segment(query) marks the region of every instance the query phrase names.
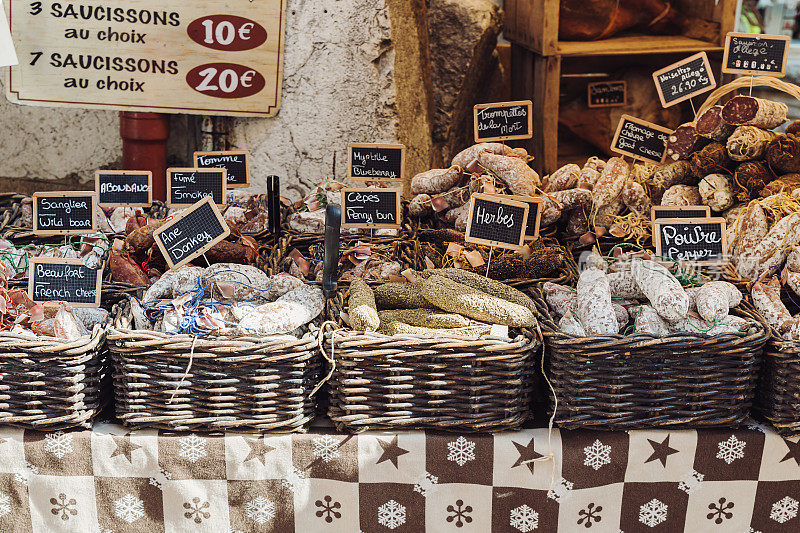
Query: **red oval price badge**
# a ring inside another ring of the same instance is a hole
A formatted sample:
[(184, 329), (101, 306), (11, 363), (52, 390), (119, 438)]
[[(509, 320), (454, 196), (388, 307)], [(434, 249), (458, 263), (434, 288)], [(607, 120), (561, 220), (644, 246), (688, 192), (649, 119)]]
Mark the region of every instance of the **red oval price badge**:
[(194, 42), (211, 49), (222, 51), (244, 51), (253, 49), (265, 43), (268, 36), (266, 29), (258, 23), (247, 18), (234, 15), (221, 14), (202, 17), (191, 22), (187, 28), (188, 35)]
[(229, 63), (211, 63), (198, 66), (189, 71), (186, 76), (186, 80), (189, 86), (200, 93), (219, 98), (243, 98), (258, 94), (265, 86), (265, 79), (260, 73), (246, 66)]

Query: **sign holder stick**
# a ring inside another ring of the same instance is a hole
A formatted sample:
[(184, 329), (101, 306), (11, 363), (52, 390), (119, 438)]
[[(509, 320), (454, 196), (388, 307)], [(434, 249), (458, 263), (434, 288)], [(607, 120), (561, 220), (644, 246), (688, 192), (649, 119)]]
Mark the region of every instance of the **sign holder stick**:
[(697, 113), (695, 107), (693, 103), (693, 99), (691, 98), (689, 98), (689, 100), (691, 107), (693, 111), (693, 116), (694, 114), (695, 118), (697, 117)]
[(487, 263), (486, 272), (485, 276), (488, 278), (490, 265), (493, 251), (494, 247), (492, 246), (490, 246), (490, 250), (488, 259)]
[(752, 92), (754, 77), (753, 75), (750, 75), (750, 81), (749, 92), (749, 96), (752, 96)]
[(202, 255), (207, 264), (208, 267), (211, 267), (211, 265), (204, 252)]

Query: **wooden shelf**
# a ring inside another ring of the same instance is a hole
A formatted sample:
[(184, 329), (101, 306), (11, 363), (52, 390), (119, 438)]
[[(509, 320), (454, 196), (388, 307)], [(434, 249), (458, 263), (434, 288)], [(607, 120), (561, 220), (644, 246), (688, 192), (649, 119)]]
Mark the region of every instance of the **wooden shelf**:
[(558, 41), (557, 46), (557, 55), (566, 56), (627, 55), (639, 54), (672, 53), (710, 51), (722, 51), (723, 47), (717, 44), (681, 36), (626, 35), (625, 35), (597, 41)]

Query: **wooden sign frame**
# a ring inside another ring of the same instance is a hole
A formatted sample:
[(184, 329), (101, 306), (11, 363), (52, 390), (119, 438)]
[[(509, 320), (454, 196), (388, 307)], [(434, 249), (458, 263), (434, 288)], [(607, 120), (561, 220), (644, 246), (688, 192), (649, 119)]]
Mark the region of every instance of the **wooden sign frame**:
[(540, 226), (542, 211), (543, 211), (542, 207), (544, 203), (544, 199), (541, 197), (524, 196), (512, 195), (505, 195), (505, 197), (515, 200), (523, 202), (529, 205), (528, 218), (530, 218), (530, 204), (533, 203), (537, 204), (535, 226), (536, 230), (534, 236), (527, 235), (527, 224), (528, 220), (526, 219), (526, 228), (524, 241), (531, 241), (536, 240), (539, 236), (541, 228)]
[(186, 208), (195, 204), (198, 202), (184, 203), (175, 203), (171, 202), (171, 181), (172, 173), (177, 172), (220, 172), (222, 175), (222, 203), (216, 205), (222, 208), (225, 204), (227, 193), (227, 169), (221, 168), (208, 168), (186, 167), (171, 167), (166, 170), (166, 206), (171, 207)]
[[(587, 86), (587, 107), (592, 108), (617, 107), (623, 107), (627, 105), (627, 82), (624, 80), (612, 80), (610, 81), (602, 81), (589, 83)], [(592, 104), (591, 97), (591, 88), (598, 85), (609, 85), (611, 84), (621, 84), (623, 88), (624, 99), (622, 103), (596, 104)]]
[[(94, 191), (65, 191), (61, 192), (36, 192), (32, 194), (33, 214), (33, 233), (38, 236), (71, 235), (89, 234), (97, 232), (97, 212), (98, 206), (97, 202), (98, 198)], [(36, 199), (40, 197), (57, 198), (82, 197), (91, 197), (92, 220), (92, 224), (90, 228), (71, 230), (42, 230), (38, 229), (38, 203)]]
[[(149, 207), (153, 201), (153, 180), (151, 171), (133, 170), (97, 170), (95, 173), (95, 192), (97, 196), (97, 205), (101, 207)], [(124, 175), (129, 174), (144, 175), (148, 175), (148, 184), (149, 188), (148, 195), (148, 203), (100, 203), (100, 174), (109, 175)]]
[[(724, 73), (754, 75), (762, 76), (781, 77), (785, 77), (788, 61), (791, 37), (782, 35), (765, 35), (737, 32), (728, 32), (725, 37), (724, 50), (721, 66), (721, 72)], [(775, 72), (747, 69), (726, 68), (729, 57), (730, 47), (732, 37), (765, 38), (769, 40), (780, 41), (784, 41), (783, 61), (780, 72)]]
[[(465, 242), (467, 242), (518, 251), (522, 250), (526, 238), (527, 220), (529, 213), (529, 206), (527, 202), (512, 199), (508, 196), (483, 193), (477, 193), (472, 195), (468, 212), (467, 227), (465, 233)], [(521, 226), (522, 230), (520, 236), (519, 245), (514, 245), (498, 241), (493, 241), (481, 238), (471, 237), (470, 235), (472, 227), (473, 213), (476, 200), (483, 200), (502, 205), (506, 205), (512, 207), (524, 208), (524, 214)]]
[[(652, 75), (662, 107), (667, 108), (692, 98), (694, 96), (713, 90), (717, 85), (706, 51), (702, 51), (654, 72)], [(711, 85), (686, 94), (679, 98), (670, 102), (666, 102), (661, 85), (658, 80), (658, 76), (663, 73), (667, 72), (694, 61), (702, 57), (704, 66), (708, 74)]]
[[(663, 206), (659, 205), (657, 206), (652, 206), (650, 219), (651, 223), (651, 227), (655, 224), (656, 220), (683, 218), (681, 217), (672, 216), (666, 217), (656, 217), (656, 211), (659, 209), (665, 209), (673, 212), (690, 211), (699, 211), (697, 210), (705, 211), (705, 217), (685, 217), (688, 218), (711, 218), (711, 212), (710, 207), (706, 205), (688, 206)], [(652, 242), (655, 247), (656, 236), (655, 232), (652, 232)]]
[(239, 184), (227, 184), (227, 171), (226, 174), (226, 183), (227, 189), (244, 188), (250, 186), (251, 182), (250, 159), (250, 150), (225, 150), (223, 151), (195, 151), (193, 154), (193, 163), (196, 168), (201, 168), (205, 169), (210, 168), (222, 168), (220, 167), (200, 167), (198, 159), (201, 156), (214, 156), (237, 155), (244, 155), (245, 159), (246, 179), (245, 183)]
[[(230, 233), (230, 228), (212, 198), (207, 196), (197, 202), (187, 209), (175, 216), (171, 220), (154, 231), (153, 236), (155, 242), (162, 254), (170, 269), (174, 269), (184, 265), (203, 254), (212, 247), (226, 238)], [(193, 252), (177, 263), (173, 263), (171, 258), (159, 235), (193, 212), (200, 208), (205, 203), (211, 204), (211, 208), (224, 231), (221, 235), (215, 238), (204, 246)]]
[[(406, 160), (406, 146), (402, 144), (366, 143), (348, 143), (348, 149), (347, 172), (347, 178), (352, 180), (361, 181), (396, 182), (402, 182), (405, 174)], [(400, 173), (398, 178), (389, 178), (374, 176), (353, 176), (352, 172), (353, 148), (394, 149), (400, 149), (401, 153), (401, 158)]]
[[(401, 226), (401, 215), (402, 211), (400, 194), (401, 190), (397, 188), (366, 188), (347, 188), (341, 189), (341, 222), (340, 224), (342, 228), (366, 228), (364, 229), (382, 228), (399, 229)], [(381, 223), (377, 224), (357, 223), (346, 223), (345, 218), (346, 206), (347, 206), (345, 197), (347, 192), (376, 192), (392, 192), (396, 198), (396, 211), (395, 216), (396, 224), (387, 224)]]
[[(36, 264), (66, 264), (80, 266), (85, 266), (80, 258), (60, 258), (38, 257), (34, 257), (29, 260), (28, 281), (28, 297), (35, 302), (53, 301), (51, 300), (35, 300), (33, 292), (34, 284), (34, 270)], [(88, 269), (96, 271), (95, 302), (79, 303), (68, 302), (70, 306), (74, 307), (89, 308), (95, 308), (100, 307), (103, 274), (103, 268), (93, 269)]]
[[(475, 143), (483, 143), (497, 141), (502, 141), (522, 139), (528, 139), (533, 137), (533, 104), (531, 100), (522, 100), (520, 101), (496, 102), (491, 103), (477, 104), (473, 107), (473, 127)], [(499, 108), (510, 107), (515, 107), (518, 106), (527, 106), (528, 128), (528, 133), (521, 135), (513, 135), (484, 138), (480, 138), (478, 134), (478, 112), (483, 109), (495, 107)]]
[(646, 158), (640, 155), (629, 152), (616, 148), (615, 146), (620, 135), (622, 126), (625, 120), (654, 129), (667, 134), (671, 134), (675, 131), (626, 114), (621, 115), (621, 116), (611, 143), (610, 150), (616, 153), (632, 157), (636, 160), (644, 160), (656, 163), (662, 163), (666, 157), (666, 146), (665, 148), (663, 157), (659, 160)]
[(728, 248), (727, 237), (727, 222), (725, 218), (721, 217), (713, 217), (709, 218), (685, 218), (659, 219), (654, 222), (652, 228), (656, 255), (662, 260), (670, 260), (662, 256), (662, 252), (660, 234), (661, 225), (687, 224), (718, 223), (722, 224), (721, 229), (721, 239), (722, 257), (717, 260), (695, 261), (688, 261), (698, 265), (718, 265), (724, 263), (724, 259), (725, 253)]

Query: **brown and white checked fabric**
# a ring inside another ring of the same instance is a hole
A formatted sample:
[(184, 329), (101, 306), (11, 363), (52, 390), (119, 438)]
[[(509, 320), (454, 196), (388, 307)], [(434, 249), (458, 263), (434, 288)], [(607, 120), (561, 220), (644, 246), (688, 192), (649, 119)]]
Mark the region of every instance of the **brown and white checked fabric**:
[[(98, 424), (93, 431), (35, 432), (0, 427), (0, 532), (162, 532), (385, 532), (627, 532), (800, 532), (800, 443), (784, 439), (760, 425), (734, 430), (602, 432), (590, 431), (553, 431), (549, 449), (547, 429), (530, 429), (491, 436), (412, 432), (347, 435), (317, 430), (301, 435), (259, 436), (229, 433), (221, 437), (198, 434), (162, 435), (155, 431), (128, 432), (117, 425)], [(555, 463), (547, 458), (551, 449)]]

